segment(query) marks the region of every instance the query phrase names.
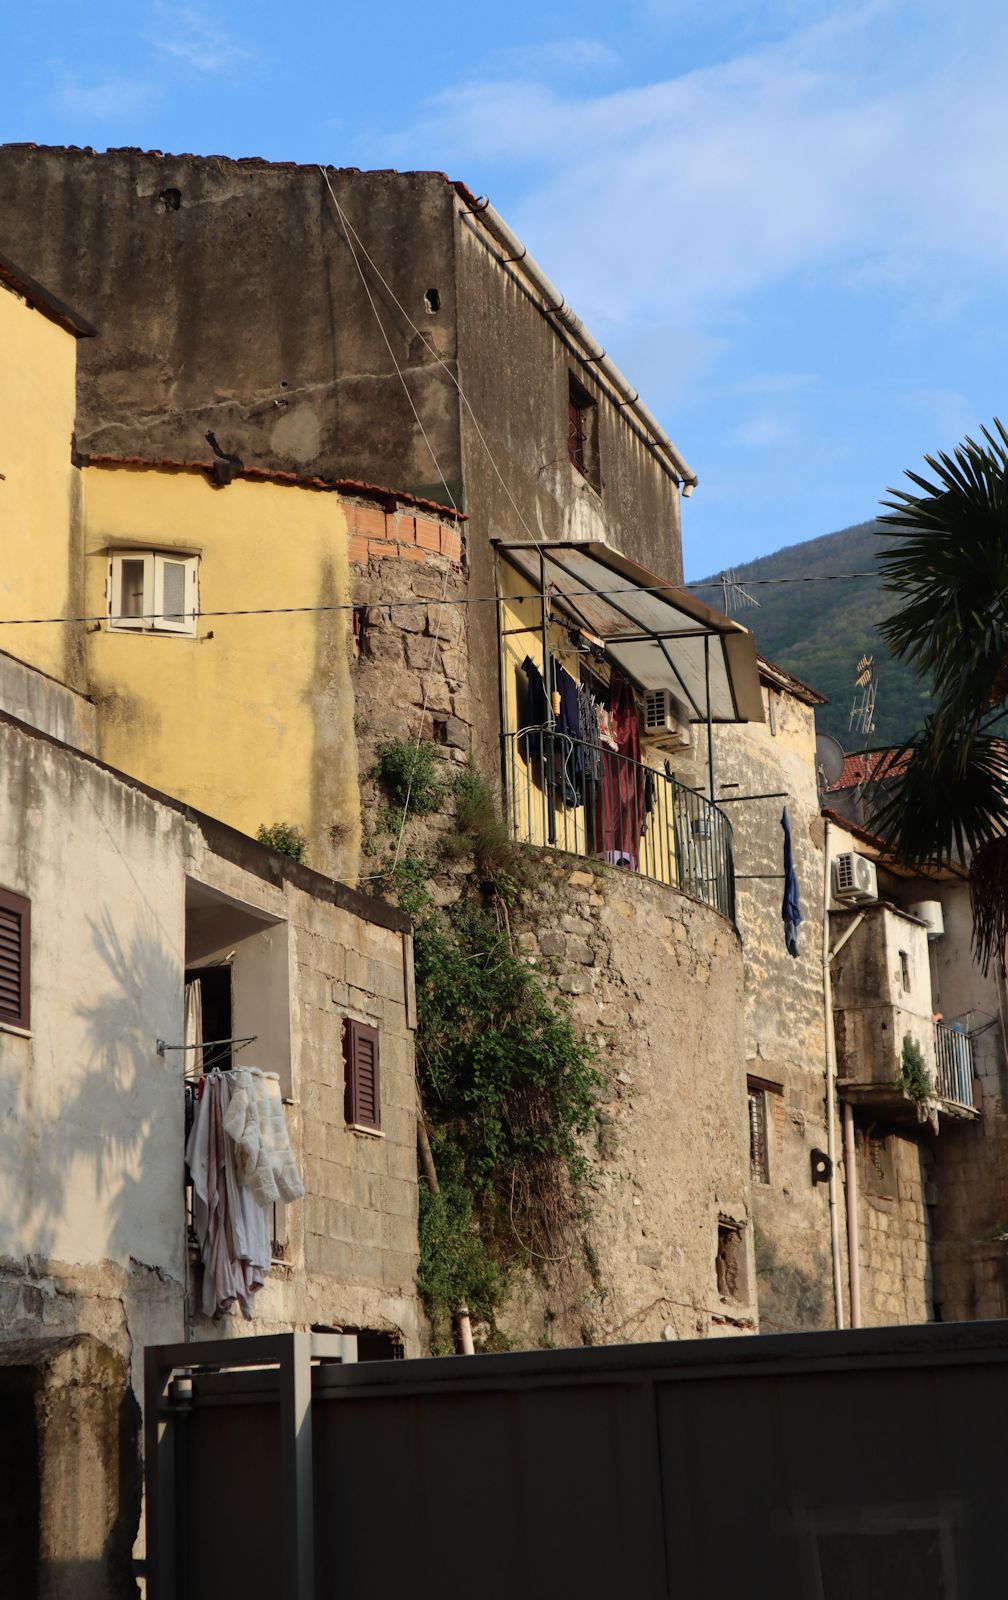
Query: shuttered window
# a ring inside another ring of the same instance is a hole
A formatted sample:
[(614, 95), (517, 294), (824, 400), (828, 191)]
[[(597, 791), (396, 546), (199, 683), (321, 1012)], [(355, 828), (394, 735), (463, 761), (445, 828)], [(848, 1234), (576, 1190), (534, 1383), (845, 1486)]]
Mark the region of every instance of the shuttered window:
[(767, 1119), (767, 1098), (764, 1090), (750, 1083), (748, 1087), (748, 1098), (750, 1145), (750, 1169), (752, 1181), (763, 1184), (769, 1183), (769, 1149)]
[(377, 1028), (347, 1018), (344, 1033), (345, 1083), (345, 1117), (348, 1124), (378, 1131), (381, 1126), (380, 1077), (379, 1064), (379, 1040)]
[(30, 902), (23, 897), (5, 889), (0, 889), (0, 1023), (28, 1029), (30, 1016), (29, 991), (30, 923)]

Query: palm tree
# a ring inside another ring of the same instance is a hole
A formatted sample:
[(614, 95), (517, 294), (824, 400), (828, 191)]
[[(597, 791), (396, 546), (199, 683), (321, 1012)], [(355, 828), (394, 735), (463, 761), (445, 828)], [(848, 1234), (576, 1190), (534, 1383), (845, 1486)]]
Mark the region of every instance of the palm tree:
[(878, 558), (885, 586), (901, 603), (880, 629), (894, 654), (911, 665), (932, 690), (935, 708), (909, 747), (909, 761), (897, 780), (876, 790), (884, 797), (871, 820), (896, 858), (913, 867), (960, 863), (970, 870), (975, 952), (986, 972), (993, 954), (1002, 957), (1008, 932), (1008, 744), (994, 731), (1008, 703), (1008, 431), (995, 419), (993, 433), (984, 428), (980, 444), (968, 438), (950, 454), (925, 458), (934, 480), (906, 472), (917, 491), (890, 490), (880, 534), (893, 542)]

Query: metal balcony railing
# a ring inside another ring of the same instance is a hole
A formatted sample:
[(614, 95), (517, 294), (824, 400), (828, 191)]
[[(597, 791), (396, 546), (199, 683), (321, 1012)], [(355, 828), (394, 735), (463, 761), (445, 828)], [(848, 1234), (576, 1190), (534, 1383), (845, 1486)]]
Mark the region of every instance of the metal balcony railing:
[(944, 1023), (935, 1023), (934, 1034), (938, 1093), (940, 1098), (969, 1109), (974, 1109), (973, 1084), (974, 1069), (972, 1040), (966, 1032)]
[(712, 906), (734, 922), (735, 894), (731, 826), (726, 816), (702, 794), (683, 786), (674, 778), (605, 748), (587, 744), (541, 726), (503, 735), (508, 817), (513, 839), (608, 862), (673, 887), (692, 898)]

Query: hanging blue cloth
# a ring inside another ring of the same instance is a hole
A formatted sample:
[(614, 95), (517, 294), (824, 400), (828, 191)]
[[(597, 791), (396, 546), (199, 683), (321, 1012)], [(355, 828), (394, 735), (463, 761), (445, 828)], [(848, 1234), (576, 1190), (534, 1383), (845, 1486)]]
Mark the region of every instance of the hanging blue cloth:
[(798, 957), (798, 928), (803, 919), (800, 903), (799, 887), (793, 860), (791, 835), (788, 811), (785, 805), (781, 819), (784, 841), (784, 890), (782, 908), (786, 948), (792, 957)]

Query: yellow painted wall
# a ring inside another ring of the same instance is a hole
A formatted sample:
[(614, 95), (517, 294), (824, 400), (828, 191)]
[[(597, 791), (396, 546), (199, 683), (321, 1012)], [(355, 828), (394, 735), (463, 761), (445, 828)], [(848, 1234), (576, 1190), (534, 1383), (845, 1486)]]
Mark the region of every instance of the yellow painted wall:
[[(0, 491), (0, 618), (79, 615), (82, 597), (73, 536), (79, 475), (70, 460), (75, 411), (76, 338), (0, 283)], [(0, 627), (0, 648), (42, 671), (77, 688), (83, 688), (80, 625), (41, 624), (27, 627)]]
[[(538, 845), (554, 842), (557, 848), (581, 855), (587, 855), (585, 808), (564, 806), (558, 794), (553, 818), (554, 841), (549, 841), (549, 801), (533, 769), (536, 764), (527, 762), (514, 735), (525, 725), (526, 676), (521, 665), (528, 655), (543, 672), (541, 605), (537, 588), (504, 560), (500, 565), (502, 652), (505, 728), (505, 765), (508, 793), (505, 802), (514, 837)], [(640, 871), (661, 882), (678, 884), (675, 830), (677, 815), (673, 806), (665, 804), (664, 754), (642, 747), (642, 762), (658, 774), (663, 794), (662, 804), (646, 819), (639, 852)], [(550, 620), (550, 650), (577, 682), (578, 658), (568, 639), (568, 623), (563, 617)], [(678, 815), (679, 828), (688, 833), (690, 815), (687, 802)]]
[[(87, 638), (90, 689), (98, 707), (99, 755), (115, 766), (254, 836), (261, 823), (297, 823), (309, 837), (309, 865), (351, 883), (357, 879), (360, 809), (348, 652), (349, 612), (326, 613), (236, 617), (200, 615), (198, 636), (95, 630)], [(215, 489), (203, 473), (129, 467), (89, 467), (84, 470), (85, 566), (88, 612), (104, 613), (110, 554), (126, 548), (199, 552), (199, 611), (346, 603), (348, 596), (347, 525), (342, 501), (336, 493), (241, 479)]]

